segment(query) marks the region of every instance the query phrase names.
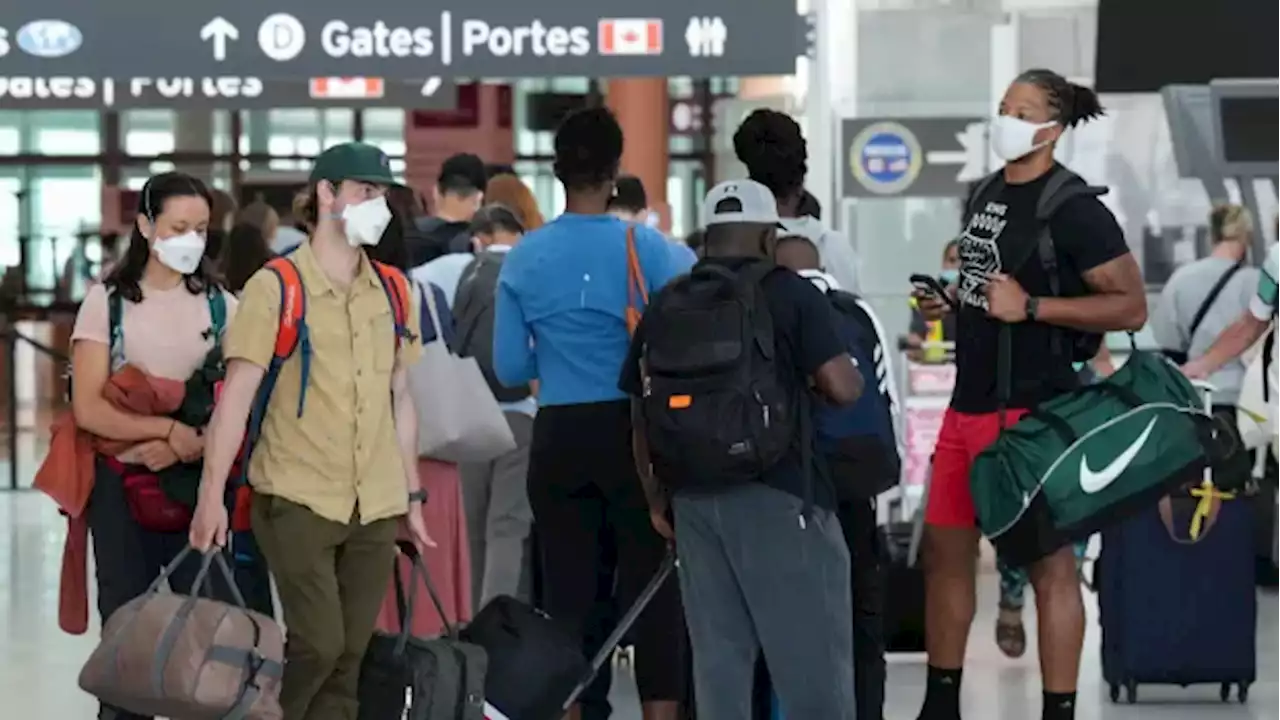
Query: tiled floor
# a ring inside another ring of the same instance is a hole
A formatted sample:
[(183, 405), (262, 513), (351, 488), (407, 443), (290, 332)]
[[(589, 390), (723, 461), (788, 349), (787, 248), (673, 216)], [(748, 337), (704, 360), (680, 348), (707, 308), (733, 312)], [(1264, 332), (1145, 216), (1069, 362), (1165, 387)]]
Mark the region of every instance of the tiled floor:
[[(94, 702), (75, 687), (78, 669), (93, 645), (93, 635), (72, 638), (58, 631), (56, 623), (56, 593), (63, 535), (62, 523), (47, 500), (33, 492), (0, 492), (0, 717), (4, 720), (86, 720), (94, 716)], [(1142, 703), (1132, 707), (1111, 705), (1100, 679), (1096, 625), (1090, 624), (1077, 716), (1081, 720), (1188, 720), (1277, 718), (1277, 597), (1265, 595), (1260, 602), (1259, 645), (1259, 682), (1253, 686), (1248, 705), (1220, 703), (1216, 685), (1191, 688), (1142, 688)], [(1003, 659), (991, 641), (994, 606), (994, 577), (987, 577), (965, 677), (965, 710), (968, 720), (1034, 720), (1039, 717), (1039, 685), (1034, 644), (1020, 662)], [(922, 694), (925, 660), (920, 656), (892, 657), (887, 715), (888, 720), (912, 720)], [(633, 687), (624, 675), (615, 685), (616, 720), (640, 720)]]

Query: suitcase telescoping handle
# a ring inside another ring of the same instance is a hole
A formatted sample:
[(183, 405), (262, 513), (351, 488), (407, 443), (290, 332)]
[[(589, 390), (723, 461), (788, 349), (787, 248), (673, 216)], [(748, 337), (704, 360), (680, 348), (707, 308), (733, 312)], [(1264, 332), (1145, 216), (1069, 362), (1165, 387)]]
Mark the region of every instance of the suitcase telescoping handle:
[(567, 711), (592, 682), (599, 671), (612, 655), (616, 647), (631, 628), (644, 610), (660, 590), (677, 565), (677, 556), (673, 546), (667, 554), (654, 576), (627, 612), (619, 621), (591, 662), (587, 672), (580, 680), (563, 704), (562, 708)]

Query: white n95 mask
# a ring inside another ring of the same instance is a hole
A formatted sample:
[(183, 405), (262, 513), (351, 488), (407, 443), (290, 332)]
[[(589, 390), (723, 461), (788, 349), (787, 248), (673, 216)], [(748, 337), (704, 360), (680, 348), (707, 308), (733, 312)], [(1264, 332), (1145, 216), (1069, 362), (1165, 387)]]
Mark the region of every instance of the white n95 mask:
[(392, 214), (384, 197), (378, 197), (353, 205), (346, 206), (340, 217), (344, 221), (345, 233), (348, 241), (353, 247), (363, 245), (370, 246), (377, 245), (392, 219)]
[(1037, 131), (1053, 126), (1057, 122), (1034, 123), (1011, 116), (1001, 115), (991, 119), (990, 126), (991, 146), (996, 156), (1007, 162), (1013, 162), (1048, 144), (1047, 141), (1036, 144), (1033, 139)]
[(165, 266), (185, 275), (193, 273), (198, 269), (206, 247), (206, 237), (199, 233), (191, 231), (186, 233), (168, 238), (158, 239), (153, 243), (153, 249), (158, 260)]

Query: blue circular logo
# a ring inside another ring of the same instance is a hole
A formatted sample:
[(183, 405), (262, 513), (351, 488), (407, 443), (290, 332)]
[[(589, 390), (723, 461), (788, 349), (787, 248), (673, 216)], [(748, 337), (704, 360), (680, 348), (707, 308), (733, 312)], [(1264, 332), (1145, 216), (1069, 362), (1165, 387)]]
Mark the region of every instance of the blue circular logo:
[(922, 151), (919, 142), (910, 130), (901, 124), (890, 122), (878, 122), (870, 125), (859, 132), (852, 141), (849, 160), (853, 176), (865, 189), (878, 194), (898, 194), (909, 188), (919, 175), (923, 162)]

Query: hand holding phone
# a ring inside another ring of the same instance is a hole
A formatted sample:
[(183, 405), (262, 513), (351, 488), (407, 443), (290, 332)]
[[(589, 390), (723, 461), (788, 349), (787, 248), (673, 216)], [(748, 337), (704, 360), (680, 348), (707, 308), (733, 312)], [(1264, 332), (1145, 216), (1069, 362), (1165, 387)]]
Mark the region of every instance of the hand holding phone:
[(937, 278), (922, 274), (914, 274), (910, 276), (910, 281), (918, 295), (932, 298), (954, 309), (954, 303), (947, 291), (942, 285)]

